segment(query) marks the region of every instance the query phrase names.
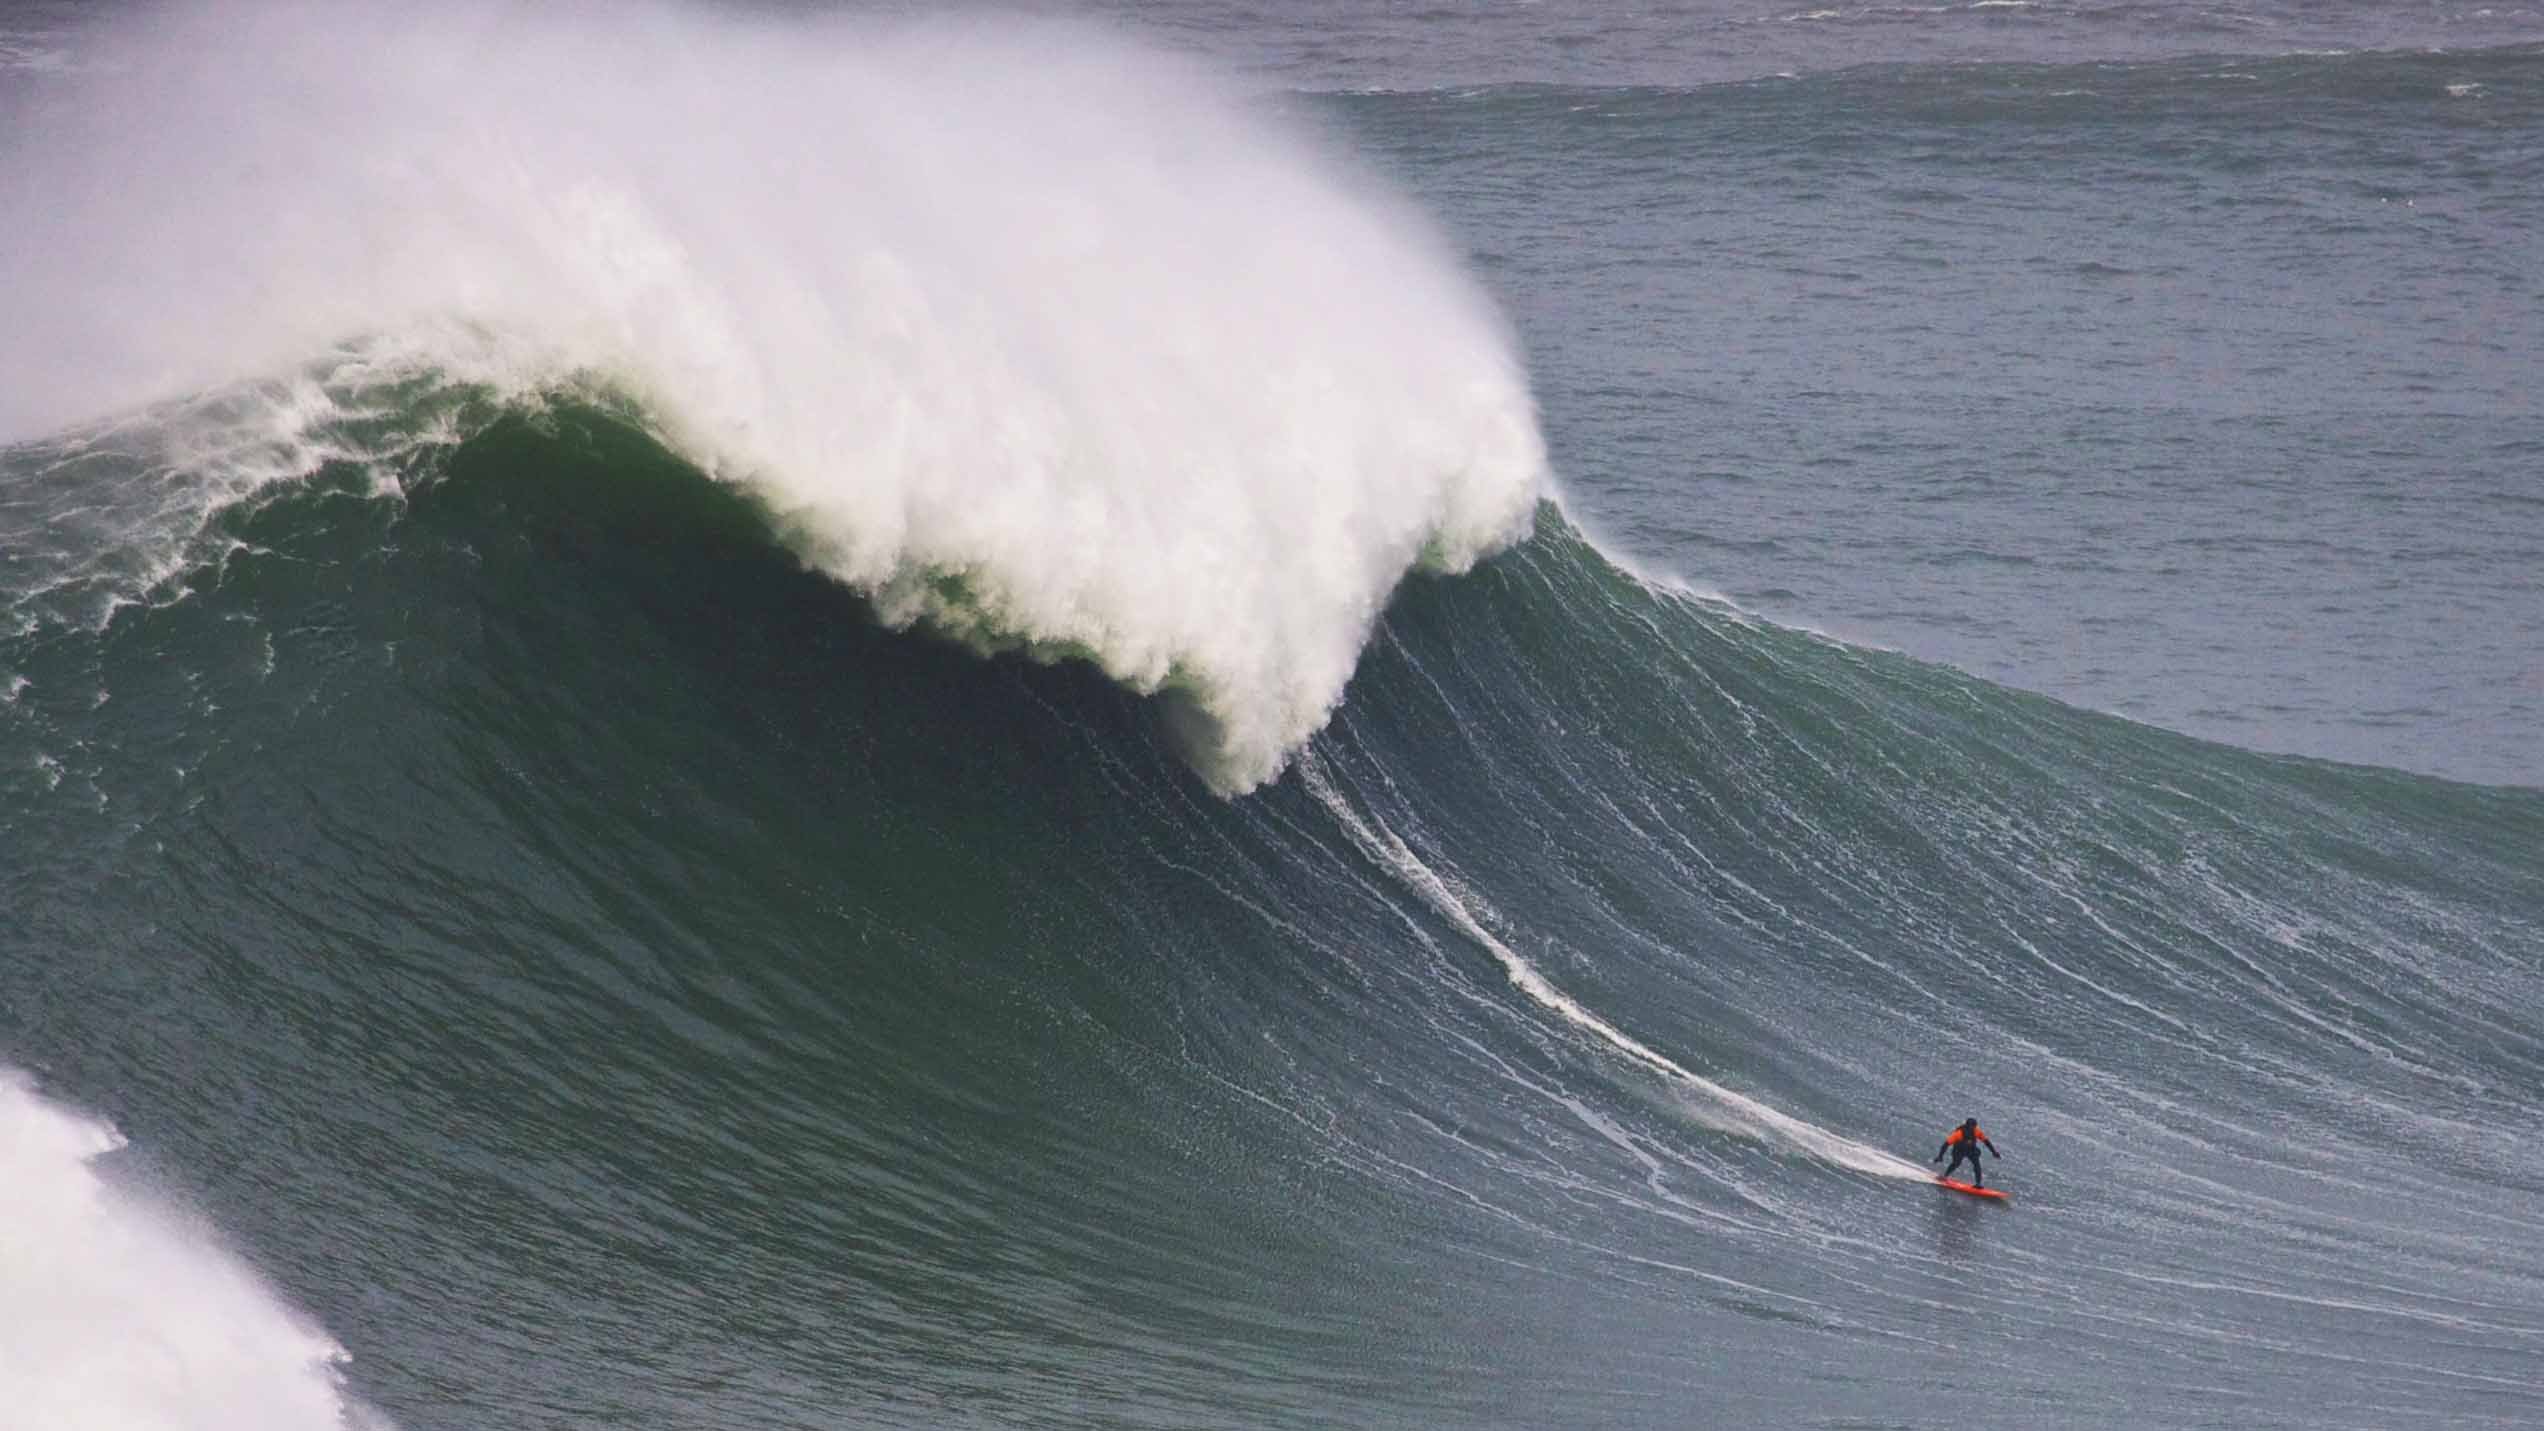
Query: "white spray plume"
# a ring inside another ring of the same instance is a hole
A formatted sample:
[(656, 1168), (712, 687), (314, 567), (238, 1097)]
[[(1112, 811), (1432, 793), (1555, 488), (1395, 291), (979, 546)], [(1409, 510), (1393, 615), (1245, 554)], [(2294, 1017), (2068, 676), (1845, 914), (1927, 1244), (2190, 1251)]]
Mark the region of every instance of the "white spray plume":
[(386, 1419), (344, 1396), (335, 1370), (344, 1353), (197, 1226), (101, 1179), (90, 1160), (122, 1145), (112, 1127), (38, 1096), (22, 1073), (0, 1067), (0, 1421), (54, 1431), (389, 1431)]
[(149, 11), (86, 39), (68, 72), (31, 79), (0, 140), (0, 437), (41, 435), (150, 400), (283, 370), (349, 342), (379, 361), (524, 394), (595, 377), (637, 398), (676, 448), (766, 497), (810, 562), (873, 596), (887, 619), (1086, 657), (1134, 689), (1180, 691), (1199, 715), (1198, 768), (1223, 792), (1261, 783), (1331, 714), (1389, 592), (1416, 565), (1458, 571), (1521, 533), (1548, 481), (1525, 375), (1506, 327), (1425, 223), (1322, 147), (1180, 63), (1074, 27), (985, 19), (920, 25), (760, 20), (666, 7), (192, 5)]

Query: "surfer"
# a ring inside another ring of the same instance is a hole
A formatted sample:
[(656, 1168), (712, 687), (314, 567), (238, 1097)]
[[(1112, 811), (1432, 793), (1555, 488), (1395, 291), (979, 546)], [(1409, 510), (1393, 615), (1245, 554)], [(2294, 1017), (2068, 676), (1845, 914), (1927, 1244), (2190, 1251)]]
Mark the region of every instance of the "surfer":
[(1972, 1165), (1973, 1186), (1985, 1186), (1980, 1168), (1979, 1147), (1984, 1145), (1990, 1157), (2001, 1156), (1972, 1117), (1948, 1134), (1942, 1147), (1930, 1162), (1942, 1161), (1947, 1151), (1953, 1158), (1941, 1176), (1948, 1181), (1965, 1159)]

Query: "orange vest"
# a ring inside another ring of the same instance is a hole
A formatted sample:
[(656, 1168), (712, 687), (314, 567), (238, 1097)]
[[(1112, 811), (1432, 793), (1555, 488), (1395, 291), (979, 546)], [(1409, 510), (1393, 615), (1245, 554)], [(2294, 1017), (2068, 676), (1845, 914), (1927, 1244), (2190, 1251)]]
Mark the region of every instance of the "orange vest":
[(1957, 1127), (1948, 1134), (1944, 1145), (1948, 1147), (1961, 1143), (1966, 1136), (1976, 1141), (1986, 1142), (1984, 1131), (1974, 1127), (1967, 1129)]

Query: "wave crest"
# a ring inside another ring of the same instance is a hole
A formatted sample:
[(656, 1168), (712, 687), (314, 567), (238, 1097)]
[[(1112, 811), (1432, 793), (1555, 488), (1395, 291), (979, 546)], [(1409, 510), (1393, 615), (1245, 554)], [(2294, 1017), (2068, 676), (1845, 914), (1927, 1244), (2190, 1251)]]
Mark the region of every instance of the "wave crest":
[(44, 431), (167, 395), (275, 371), (358, 335), (369, 359), (525, 394), (595, 373), (634, 396), (683, 454), (762, 493), (808, 561), (873, 596), (888, 620), (928, 622), (980, 643), (1083, 656), (1138, 690), (1179, 692), (1197, 714), (1197, 766), (1223, 792), (1259, 784), (1331, 713), (1388, 593), (1417, 564), (1454, 572), (1520, 534), (1549, 481), (1523, 368), (1505, 326), (1427, 224), (1293, 125), (1251, 109), (1187, 66), (1072, 26), (757, 22), (665, 8), (576, 17), (477, 8), (206, 7), (163, 12), (84, 39), (81, 60), (34, 98), (38, 122), (0, 164), (0, 202), (37, 220), (0, 254), (0, 290), (35, 296), (5, 346), (11, 369), (39, 376), (0, 397), (0, 432)]

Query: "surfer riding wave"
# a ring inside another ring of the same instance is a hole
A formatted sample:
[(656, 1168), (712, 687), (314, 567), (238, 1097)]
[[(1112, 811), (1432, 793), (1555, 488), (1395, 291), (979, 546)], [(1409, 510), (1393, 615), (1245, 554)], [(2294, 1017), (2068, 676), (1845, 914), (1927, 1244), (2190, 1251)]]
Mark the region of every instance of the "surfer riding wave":
[(1941, 1162), (1948, 1151), (1952, 1159), (1941, 1176), (1949, 1181), (1965, 1160), (1971, 1165), (1973, 1187), (1985, 1186), (1978, 1149), (1983, 1145), (1991, 1157), (2001, 1156), (1972, 1117), (1949, 1133), (1937, 1153), (1929, 1162)]

